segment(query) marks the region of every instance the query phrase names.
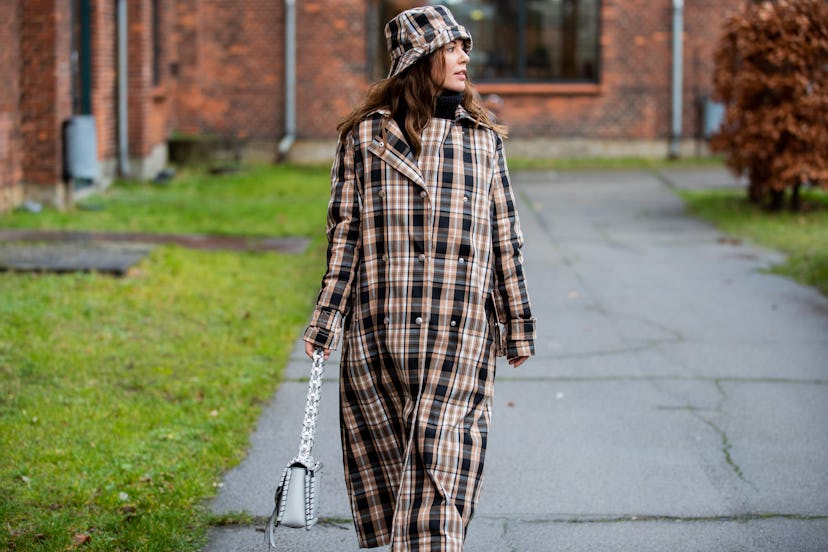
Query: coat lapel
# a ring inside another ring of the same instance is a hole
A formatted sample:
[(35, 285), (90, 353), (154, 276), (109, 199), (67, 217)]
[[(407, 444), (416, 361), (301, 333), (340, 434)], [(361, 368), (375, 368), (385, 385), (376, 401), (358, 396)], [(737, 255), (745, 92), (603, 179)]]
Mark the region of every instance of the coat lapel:
[(386, 129), (385, 144), (381, 134), (374, 137), (372, 142), (368, 147), (368, 151), (385, 161), (389, 166), (425, 189), (425, 182), (421, 171), (414, 158), (413, 152), (403, 137), (402, 132), (395, 121), (390, 118), (385, 119)]
[(455, 121), (459, 121), (464, 120), (468, 121), (471, 126), (477, 127), (477, 126), (493, 130), (491, 126), (482, 121), (478, 122), (461, 104), (458, 108)]

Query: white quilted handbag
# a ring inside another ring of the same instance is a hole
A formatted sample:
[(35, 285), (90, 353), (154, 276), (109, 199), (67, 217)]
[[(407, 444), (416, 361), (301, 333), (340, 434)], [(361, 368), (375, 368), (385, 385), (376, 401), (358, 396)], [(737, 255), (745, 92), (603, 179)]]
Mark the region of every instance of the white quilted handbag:
[(275, 529), (280, 525), (293, 528), (304, 528), (308, 530), (317, 523), (318, 479), (321, 464), (315, 461), (311, 455), (315, 435), (319, 401), (321, 395), (322, 375), (324, 371), (324, 357), (321, 350), (315, 350), (314, 355), (298, 455), (289, 462), (283, 471), (275, 495), (275, 507), (266, 527), (266, 539), (272, 547), (275, 547)]

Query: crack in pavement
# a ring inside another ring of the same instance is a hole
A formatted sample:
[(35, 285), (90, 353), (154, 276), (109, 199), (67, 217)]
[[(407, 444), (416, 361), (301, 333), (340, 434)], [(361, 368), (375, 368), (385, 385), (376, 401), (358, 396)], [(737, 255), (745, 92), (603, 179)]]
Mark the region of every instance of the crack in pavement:
[(605, 222), (596, 222), (591, 225), (592, 228), (601, 239), (601, 244), (606, 245), (614, 249), (622, 250), (641, 255), (644, 251), (640, 248), (634, 247), (628, 244), (614, 238), (610, 230), (610, 225)]
[(705, 411), (715, 410), (714, 409), (703, 407), (698, 407), (691, 405), (678, 406), (664, 405), (661, 405), (654, 407), (656, 410), (667, 411), (686, 411), (688, 412)]
[(625, 330), (625, 321), (634, 321), (645, 327), (654, 329), (670, 337), (639, 338), (634, 336), (629, 337), (620, 332), (616, 332), (621, 339), (626, 342), (639, 342), (642, 343), (627, 350), (632, 351), (647, 349), (652, 349), (663, 344), (685, 343), (687, 340), (682, 332), (658, 321), (651, 320), (639, 314), (613, 310), (600, 303), (595, 301), (584, 306), (584, 311), (597, 313), (608, 319), (615, 328), (620, 327)]
[[(828, 521), (828, 514), (814, 514), (771, 512), (749, 512), (740, 514), (704, 516), (682, 516), (658, 514), (621, 514), (615, 515), (587, 514), (479, 514), (474, 516), (474, 520), (498, 523), (502, 528), (501, 535), (505, 537), (509, 531), (508, 527), (510, 523), (545, 524), (604, 524), (670, 522), (703, 523), (720, 523), (777, 520), (810, 521)], [(330, 527), (346, 530), (354, 525), (350, 518), (321, 516), (318, 521), (319, 527)], [(237, 524), (225, 523), (214, 525), (215, 527), (236, 526), (251, 526), (263, 532), (269, 518), (262, 516), (254, 516), (252, 524), (242, 523)]]
[(718, 382), (741, 383), (762, 383), (796, 385), (828, 385), (828, 380), (818, 379), (772, 378), (730, 378), (695, 376), (686, 377), (669, 375), (635, 376), (557, 376), (514, 377), (497, 375), (497, 381), (530, 382), (600, 383), (609, 382), (657, 382), (661, 381), (670, 382), (695, 382), (714, 383)]
[(722, 445), (721, 450), (724, 456), (726, 462), (737, 476), (743, 481), (750, 484), (746, 479), (739, 465), (734, 460), (731, 454), (732, 445), (726, 432), (713, 422), (704, 418), (701, 416), (696, 416), (715, 431), (720, 436)]
[[(502, 525), (501, 538), (502, 541), (507, 541), (507, 536), (509, 532), (509, 519), (502, 519), (501, 524)], [(508, 552), (519, 552), (517, 548), (512, 544)]]
[[(348, 530), (353, 528), (354, 524), (351, 518), (332, 516), (322, 516), (318, 518), (317, 527), (325, 527), (334, 528), (342, 530)], [(261, 516), (254, 516), (251, 523), (216, 523), (211, 525), (214, 527), (252, 527), (260, 532), (264, 532), (269, 521), (269, 517)]]
[(706, 381), (713, 383), (718, 394), (719, 398), (714, 408), (706, 408), (688, 404), (684, 410), (694, 417), (702, 422), (714, 431), (719, 437), (721, 443), (720, 450), (725, 462), (731, 471), (744, 483), (748, 485), (753, 489), (758, 492), (760, 491), (753, 483), (746, 478), (743, 471), (734, 458), (732, 452), (733, 445), (727, 432), (714, 421), (703, 415), (703, 412), (712, 412), (713, 415), (717, 414), (721, 416), (725, 416), (724, 409), (724, 404), (727, 398), (727, 394), (722, 384), (722, 378), (710, 378)]
[[(818, 386), (828, 385), (828, 380), (822, 379), (805, 379), (761, 377), (757, 378), (741, 377), (717, 377), (691, 376), (687, 377), (670, 375), (636, 376), (546, 376), (520, 377), (503, 376), (497, 375), (497, 381), (512, 382), (552, 382), (575, 383), (636, 382), (647, 382), (670, 381), (679, 382), (738, 383), (746, 384), (751, 383), (757, 383)], [(673, 408), (677, 410), (687, 409), (710, 410), (709, 408), (697, 407), (690, 405), (675, 407), (666, 405), (657, 408), (669, 409)], [(297, 378), (286, 378), (281, 381), (284, 383), (308, 383), (309, 378), (304, 376)], [(338, 382), (338, 377), (323, 377), (324, 382)]]
[(680, 341), (672, 338), (666, 338), (661, 340), (650, 340), (639, 345), (614, 349), (609, 349), (579, 353), (552, 354), (547, 356), (553, 360), (599, 358), (651, 350), (656, 349), (659, 345), (676, 343)]
[[(754, 484), (747, 480), (741, 468), (735, 461), (731, 452), (733, 446), (726, 431), (713, 421), (708, 419), (697, 412), (690, 412), (695, 417), (703, 422), (712, 429), (719, 435), (721, 442), (721, 446), (720, 450), (726, 463), (739, 479), (758, 492), (758, 488)], [(719, 395), (719, 399), (713, 411), (724, 416), (724, 404), (727, 398), (727, 394), (722, 384), (721, 379), (717, 378), (712, 380)]]
[(736, 461), (732, 453), (733, 445), (726, 431), (710, 417), (725, 416), (724, 405), (727, 398), (727, 393), (723, 386), (723, 378), (717, 377), (715, 378), (690, 378), (682, 381), (699, 381), (713, 384), (718, 394), (718, 399), (714, 407), (707, 407), (695, 405), (689, 402), (683, 405), (656, 407), (660, 410), (670, 410), (680, 412), (686, 412), (698, 420), (702, 422), (717, 434), (721, 443), (720, 452), (728, 468), (742, 481), (758, 492), (758, 488), (746, 478), (741, 467)]
[(677, 522), (704, 523), (719, 522), (743, 522), (773, 520), (777, 519), (803, 521), (821, 521), (828, 520), (828, 514), (810, 514), (767, 512), (750, 513), (714, 516), (679, 516), (652, 514), (618, 515), (567, 515), (543, 514), (534, 516), (517, 514), (513, 515), (476, 515), (474, 520), (502, 520), (506, 522), (519, 522), (533, 524), (561, 524), (618, 523)]

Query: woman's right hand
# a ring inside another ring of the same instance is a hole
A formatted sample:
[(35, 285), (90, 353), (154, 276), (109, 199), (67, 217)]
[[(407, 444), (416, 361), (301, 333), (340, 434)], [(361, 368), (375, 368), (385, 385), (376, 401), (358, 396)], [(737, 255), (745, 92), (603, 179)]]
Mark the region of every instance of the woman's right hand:
[[(313, 359), (313, 355), (316, 348), (314, 344), (306, 341), (305, 344), (305, 352), (309, 358)], [(330, 353), (330, 349), (325, 348), (327, 349), (323, 349), (323, 355), (325, 360), (329, 359)]]

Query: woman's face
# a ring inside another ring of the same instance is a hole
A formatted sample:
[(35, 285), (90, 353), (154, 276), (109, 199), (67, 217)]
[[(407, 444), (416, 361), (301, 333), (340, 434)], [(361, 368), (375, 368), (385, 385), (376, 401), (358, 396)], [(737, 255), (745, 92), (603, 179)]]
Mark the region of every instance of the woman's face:
[(435, 57), (435, 62), (432, 66), (432, 77), (437, 85), (444, 91), (463, 92), (465, 89), (465, 85), (467, 77), (467, 63), (469, 59), (469, 55), (463, 49), (464, 41), (459, 39), (444, 45)]

